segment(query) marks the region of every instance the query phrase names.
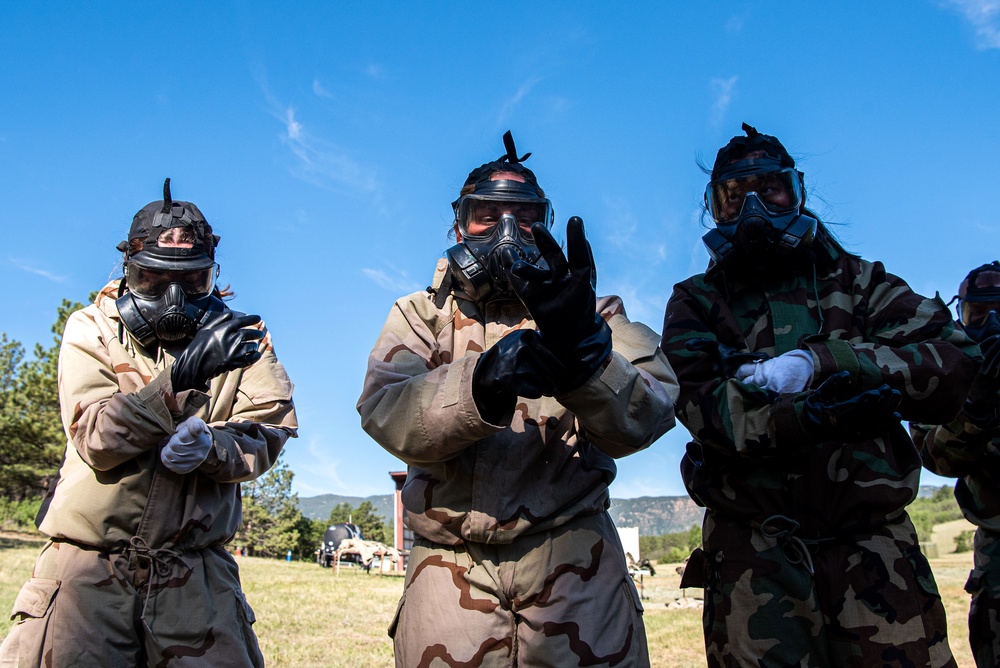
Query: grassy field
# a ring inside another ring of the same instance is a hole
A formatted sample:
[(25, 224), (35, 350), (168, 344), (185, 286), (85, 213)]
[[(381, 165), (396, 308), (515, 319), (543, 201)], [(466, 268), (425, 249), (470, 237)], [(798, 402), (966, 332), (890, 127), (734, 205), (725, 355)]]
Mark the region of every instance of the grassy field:
[[(338, 575), (313, 563), (295, 563), (239, 557), (245, 592), (259, 619), (255, 627), (268, 666), (292, 668), (331, 667), (356, 668), (393, 666), (392, 647), (386, 631), (402, 589), (402, 578), (344, 570)], [(676, 565), (658, 565), (656, 577), (643, 577), (642, 592), (652, 666), (673, 668), (704, 667), (700, 608), (674, 607), (683, 594), (677, 587)], [(934, 533), (942, 557), (930, 560), (946, 605), (952, 649), (960, 667), (974, 668), (966, 638), (967, 595), (962, 588), (972, 563), (971, 553), (952, 554), (951, 536), (971, 526), (963, 520), (940, 526)], [(26, 580), (41, 542), (0, 535), (0, 611), (9, 611), (20, 586)], [(10, 623), (0, 620), (0, 636), (6, 635)], [(700, 595), (700, 589), (687, 592)]]

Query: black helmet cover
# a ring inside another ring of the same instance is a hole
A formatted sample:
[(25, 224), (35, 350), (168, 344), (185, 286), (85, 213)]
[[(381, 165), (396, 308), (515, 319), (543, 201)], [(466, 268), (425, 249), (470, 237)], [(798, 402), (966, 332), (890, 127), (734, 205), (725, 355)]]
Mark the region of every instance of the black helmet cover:
[[(214, 263), (215, 249), (220, 240), (196, 205), (189, 202), (172, 200), (170, 192), (170, 179), (166, 178), (163, 187), (163, 200), (151, 202), (136, 213), (131, 224), (127, 239), (117, 244), (117, 249), (125, 254), (126, 263), (133, 261), (150, 268), (170, 270), (199, 269), (210, 266)], [(195, 238), (193, 248), (159, 247), (159, 236), (167, 230), (181, 227), (191, 228)]]

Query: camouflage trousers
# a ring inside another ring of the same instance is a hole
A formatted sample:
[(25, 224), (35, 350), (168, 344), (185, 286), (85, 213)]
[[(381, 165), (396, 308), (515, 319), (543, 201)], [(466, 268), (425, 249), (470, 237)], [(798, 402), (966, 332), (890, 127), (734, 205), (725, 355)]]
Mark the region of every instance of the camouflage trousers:
[(68, 668), (89, 666), (114, 667), (154, 666), (172, 668), (216, 666), (261, 668), (264, 662), (251, 626), (254, 616), (240, 588), (237, 564), (220, 546), (181, 554), (132, 555), (132, 569), (128, 555), (87, 550), (64, 542), (50, 542), (44, 546), (29, 581), (19, 591), (11, 618), (16, 621), (0, 649), (0, 666)]
[(574, 520), (551, 531), (521, 536), (508, 545), (472, 543), (449, 547), (417, 539), (410, 554), (404, 591), (388, 634), (394, 638), (396, 665), (401, 668), (547, 666), (616, 666), (621, 668), (649, 666), (641, 603), (626, 567), (617, 532), (606, 512)]
[(969, 617), (969, 638), (972, 651), (976, 664), (979, 668), (1000, 666), (1000, 534), (984, 528), (978, 528), (975, 535), (974, 546), (974, 567), (964, 588), (972, 595)]
[(772, 667), (803, 666), (832, 667), (956, 666), (948, 644), (945, 612), (928, 564), (919, 550), (911, 522), (905, 514), (895, 522), (873, 528), (863, 535), (820, 541), (805, 541), (795, 536), (796, 523), (777, 515), (756, 526), (729, 520), (709, 510), (704, 523), (703, 545), (689, 560), (681, 586), (705, 586), (704, 628), (709, 668), (748, 666)]

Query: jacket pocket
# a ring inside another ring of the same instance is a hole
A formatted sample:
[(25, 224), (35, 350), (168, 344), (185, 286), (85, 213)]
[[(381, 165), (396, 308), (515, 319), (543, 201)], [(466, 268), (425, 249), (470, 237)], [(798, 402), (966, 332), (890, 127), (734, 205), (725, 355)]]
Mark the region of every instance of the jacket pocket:
[(387, 630), (387, 634), (390, 638), (395, 639), (396, 634), (402, 611), (405, 599), (405, 591), (399, 601), (394, 615)]
[(241, 590), (237, 589), (235, 595), (244, 637), (244, 641), (248, 657), (254, 668), (264, 668), (264, 660), (258, 642), (257, 638), (251, 626), (256, 622), (255, 613)]
[(41, 666), (44, 649), (47, 645), (47, 639), (54, 600), (62, 581), (42, 578), (31, 578), (20, 590), (15, 601), (10, 618), (15, 622), (4, 645), (4, 656), (0, 657), (4, 662), (16, 656), (16, 665)]

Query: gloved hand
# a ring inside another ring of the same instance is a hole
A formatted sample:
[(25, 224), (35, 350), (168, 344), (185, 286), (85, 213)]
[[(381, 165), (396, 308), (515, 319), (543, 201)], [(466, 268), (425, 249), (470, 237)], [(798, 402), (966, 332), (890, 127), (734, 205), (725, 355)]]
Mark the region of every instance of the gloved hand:
[(213, 438), (210, 429), (202, 419), (196, 416), (191, 416), (178, 425), (177, 430), (164, 446), (160, 453), (160, 458), (163, 464), (172, 471), (179, 474), (187, 474), (194, 470), (205, 461), (213, 445)]
[(190, 389), (205, 390), (210, 379), (224, 372), (251, 365), (261, 358), (257, 342), (265, 336), (262, 331), (248, 327), (261, 321), (258, 315), (244, 315), (234, 319), (232, 311), (227, 311), (219, 317), (204, 325), (174, 362), (171, 368), (171, 377), (174, 393)]
[(814, 372), (814, 365), (811, 354), (807, 350), (796, 349), (771, 359), (743, 364), (737, 370), (734, 377), (738, 380), (781, 394), (801, 392), (811, 384)]
[(995, 335), (985, 339), (979, 343), (984, 359), (977, 375), (972, 383), (962, 411), (967, 420), (980, 429), (994, 429), (1000, 427), (1000, 335)]
[(517, 330), (504, 336), (493, 346), (480, 356), (473, 374), (472, 389), (473, 397), (483, 419), (493, 424), (499, 424), (504, 415), (513, 409), (517, 396), (532, 398), (556, 395), (556, 387), (554, 379), (565, 373), (561, 363), (543, 344), (540, 335), (533, 330)]
[(596, 312), (596, 300), (592, 251), (585, 235), (582, 219), (574, 216), (567, 223), (567, 256), (561, 249), (547, 228), (541, 223), (532, 224), (531, 233), (547, 267), (532, 265), (522, 260), (515, 263), (509, 272), (512, 287), (535, 321), (545, 346), (561, 360), (566, 368), (566, 377), (559, 379), (560, 394), (578, 387), (594, 374), (611, 353), (612, 346), (610, 326)]
[(689, 351), (704, 352), (714, 356), (715, 369), (722, 375), (728, 378), (734, 377), (738, 369), (745, 364), (768, 359), (768, 354), (760, 352), (744, 352), (713, 339), (703, 338), (691, 338), (685, 342), (685, 346)]
[(901, 417), (895, 412), (901, 401), (901, 394), (884, 383), (876, 389), (858, 393), (851, 388), (851, 377), (848, 371), (834, 373), (806, 398), (802, 413), (803, 428), (819, 440), (852, 442), (874, 437), (882, 434), (894, 423), (898, 423)]

